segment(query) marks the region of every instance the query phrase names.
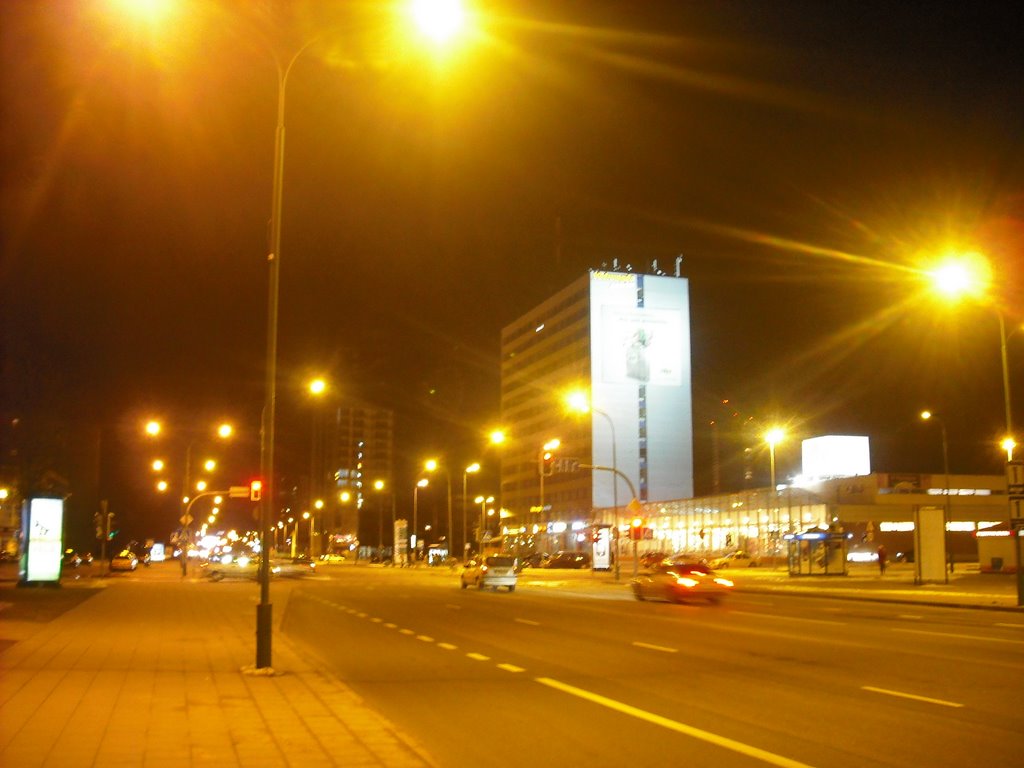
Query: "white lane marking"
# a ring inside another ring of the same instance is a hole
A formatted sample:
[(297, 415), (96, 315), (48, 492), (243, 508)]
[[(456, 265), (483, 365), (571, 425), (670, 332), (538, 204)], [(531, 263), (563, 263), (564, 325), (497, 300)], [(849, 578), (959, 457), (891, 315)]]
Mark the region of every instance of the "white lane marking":
[(924, 619), (923, 615), (907, 614), (901, 614), (897, 617), (901, 619), (916, 620)]
[(906, 633), (932, 636), (957, 639), (965, 639), (975, 641), (983, 641), (1013, 644), (1024, 645), (1024, 640), (1016, 640), (1000, 638), (995, 638), (963, 634), (935, 632), (920, 630), (893, 628), (892, 631)]
[(1016, 629), (1024, 629), (1024, 624), (1006, 623), (998, 623), (998, 622), (993, 625), (995, 626)]
[(373, 617), (369, 620), (374, 623), (382, 623), (382, 619), (378, 617)]
[(918, 701), (955, 708), (961, 708), (965, 706), (960, 703), (938, 699), (897, 691), (869, 686), (861, 686), (862, 690)]
[(525, 669), (512, 664), (506, 663), (500, 663), (496, 665), (499, 668), (509, 672), (516, 673), (525, 671)]
[(668, 653), (677, 653), (679, 649), (651, 644), (650, 644), (639, 641), (633, 641), (632, 644), (637, 647)]
[(402, 634), (409, 635), (414, 635), (415, 633), (412, 629), (403, 628), (398, 631)]
[(461, 610), (462, 606), (454, 604), (445, 604), (445, 607), (449, 609), (456, 610)]
[(776, 754), (646, 711), (577, 687), (571, 686), (550, 678), (534, 678), (538, 683), (608, 708), (709, 743), (783, 768), (810, 768), (807, 764)]
[(739, 610), (730, 610), (730, 613), (755, 617), (800, 622), (841, 626), (845, 626), (848, 622), (843, 622), (830, 620), (812, 619), (799, 617), (781, 616), (756, 612), (751, 612)]
[(384, 624), (384, 626), (391, 629), (395, 629), (397, 628), (397, 624), (389, 622)]
[(355, 615), (360, 618), (365, 618), (369, 615), (368, 614), (364, 612), (359, 612)]
[(489, 661), (490, 657), (477, 653), (471, 652), (466, 654), (467, 657), (474, 660), (483, 661)]
[(416, 638), (417, 639), (424, 642), (434, 642), (434, 638), (429, 636), (423, 635), (417, 635)]
[(517, 618), (516, 617), (515, 622), (524, 624), (532, 626), (540, 626), (539, 622), (527, 619)]
[(445, 650), (456, 650), (457, 646), (450, 643), (442, 642), (437, 644), (437, 648), (438, 647)]

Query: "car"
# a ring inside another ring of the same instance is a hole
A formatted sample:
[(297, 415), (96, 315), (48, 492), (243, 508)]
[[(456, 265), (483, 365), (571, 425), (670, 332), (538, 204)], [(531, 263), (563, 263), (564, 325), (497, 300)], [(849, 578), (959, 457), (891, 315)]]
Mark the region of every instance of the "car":
[(520, 558), (518, 567), (520, 571), (526, 568), (530, 568), (543, 567), (543, 565), (549, 557), (548, 553), (534, 552)]
[(513, 592), (516, 586), (517, 578), (515, 567), (515, 558), (509, 554), (494, 554), (472, 558), (464, 565), (460, 576), (461, 588), (465, 589), (472, 584), (481, 589), (489, 586), (493, 591), (502, 586), (507, 588), (509, 592)]
[(758, 560), (745, 551), (735, 551), (719, 557), (711, 559), (707, 564), (714, 570), (726, 568), (751, 567), (755, 567), (759, 565)]
[(579, 551), (567, 551), (563, 550), (555, 553), (542, 564), (542, 568), (555, 569), (586, 569), (591, 567), (592, 562), (590, 553)]
[[(202, 563), (202, 574), (214, 581), (220, 581), (226, 578), (255, 580), (259, 578), (260, 557), (242, 556), (235, 558), (230, 563)], [(271, 578), (299, 578), (315, 575), (317, 566), (316, 562), (305, 557), (298, 557), (293, 558), (271, 559), (269, 565), (269, 570)]]
[(113, 557), (110, 563), (110, 570), (115, 571), (135, 571), (139, 562), (138, 557), (130, 550), (125, 549)]
[(640, 556), (640, 565), (643, 567), (648, 568), (652, 567), (663, 560), (669, 557), (671, 553), (660, 551), (654, 551), (652, 552), (646, 552)]
[(83, 562), (83, 561), (79, 554), (72, 549), (66, 549), (62, 559), (62, 564), (64, 568), (78, 568)]
[(631, 581), (631, 588), (636, 600), (659, 599), (674, 602), (681, 602), (693, 599), (702, 599), (716, 604), (733, 590), (733, 582), (717, 575), (706, 563), (697, 560), (678, 558), (669, 558), (662, 561), (646, 572), (640, 574)]

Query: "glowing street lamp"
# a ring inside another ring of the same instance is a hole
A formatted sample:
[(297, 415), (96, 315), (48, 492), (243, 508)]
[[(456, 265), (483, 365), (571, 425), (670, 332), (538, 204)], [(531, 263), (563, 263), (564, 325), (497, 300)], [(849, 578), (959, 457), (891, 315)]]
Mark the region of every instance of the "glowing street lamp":
[(616, 581), (620, 579), (620, 555), (621, 551), (620, 542), (621, 538), (618, 534), (620, 530), (618, 495), (617, 443), (614, 423), (610, 415), (606, 412), (593, 406), (590, 398), (586, 392), (577, 390), (569, 393), (564, 400), (571, 411), (584, 415), (593, 412), (603, 417), (607, 422), (611, 434), (612, 450), (613, 490), (613, 497), (616, 537), (616, 545), (614, 571)]
[(465, 559), (469, 549), (468, 534), (467, 505), (467, 492), (468, 474), (474, 474), (480, 471), (481, 466), (478, 462), (475, 462), (465, 467), (463, 473), (462, 513), (463, 531), (462, 554), (463, 559)]
[(414, 487), (413, 527), (411, 540), (412, 548), (411, 546), (413, 562), (415, 563), (417, 559), (418, 537), (418, 493), (420, 489), (428, 486), (430, 481), (426, 478), (420, 478)]
[(487, 518), (487, 504), (493, 503), (495, 499), (491, 496), (478, 495), (473, 501), (481, 505), (481, 513), (479, 535), (479, 552), (483, 554), (483, 548), (487, 531), (486, 516)]
[(165, 461), (157, 459), (152, 462), (151, 467), (154, 472), (162, 472), (165, 467)]
[(436, 44), (441, 44), (449, 42), (466, 26), (467, 18), (466, 10), (461, 0), (412, 0), (409, 9), (410, 15), (413, 21), (422, 34)]
[(778, 541), (779, 511), (777, 501), (776, 474), (776, 455), (775, 453), (776, 445), (782, 441), (785, 437), (785, 432), (782, 428), (774, 427), (766, 431), (764, 438), (769, 447), (770, 465), (770, 486), (773, 510), (776, 526), (776, 536), (773, 550), (774, 560), (777, 560), (778, 550)]
[(1007, 461), (1010, 462), (1013, 460), (1013, 452), (1017, 445), (1016, 441), (1011, 437), (1007, 436), (1001, 441), (1000, 446), (1007, 454)]
[[(447, 544), (450, 557), (455, 555), (451, 552), (452, 532), (453, 525), (452, 512), (451, 476), (447, 467), (441, 466), (436, 459), (430, 459), (425, 462), (424, 466), (426, 471), (432, 473), (439, 470), (443, 470), (445, 474), (447, 485)], [(436, 529), (436, 518), (435, 516), (434, 524)]]

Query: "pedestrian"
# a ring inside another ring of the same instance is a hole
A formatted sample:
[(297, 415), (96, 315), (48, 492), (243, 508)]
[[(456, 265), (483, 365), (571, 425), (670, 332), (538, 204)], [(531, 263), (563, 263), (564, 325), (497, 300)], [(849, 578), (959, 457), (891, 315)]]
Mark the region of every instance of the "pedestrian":
[(877, 558), (880, 571), (880, 575), (884, 576), (887, 563), (887, 551), (884, 545), (880, 545), (877, 550)]

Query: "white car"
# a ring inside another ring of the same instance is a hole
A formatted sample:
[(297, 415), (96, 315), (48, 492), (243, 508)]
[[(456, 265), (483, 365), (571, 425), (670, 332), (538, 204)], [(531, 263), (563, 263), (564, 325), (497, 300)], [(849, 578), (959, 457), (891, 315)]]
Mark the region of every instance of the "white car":
[(515, 564), (515, 559), (512, 555), (500, 554), (479, 556), (467, 562), (464, 566), (460, 577), (462, 590), (473, 584), (480, 590), (487, 586), (496, 591), (498, 587), (507, 587), (509, 592), (515, 591), (517, 579)]
[(711, 560), (707, 564), (713, 569), (736, 568), (745, 567), (756, 567), (759, 562), (748, 553), (743, 551), (736, 551)]

